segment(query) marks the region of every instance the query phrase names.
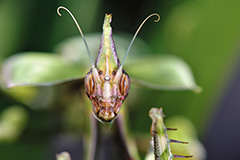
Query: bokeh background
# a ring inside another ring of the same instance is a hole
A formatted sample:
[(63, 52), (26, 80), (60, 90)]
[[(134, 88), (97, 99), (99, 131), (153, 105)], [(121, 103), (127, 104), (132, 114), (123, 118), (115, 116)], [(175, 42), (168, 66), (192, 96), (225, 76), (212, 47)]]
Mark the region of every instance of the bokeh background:
[[(133, 34), (143, 19), (151, 13), (156, 12), (161, 15), (160, 23), (147, 22), (138, 37), (149, 43), (154, 54), (165, 53), (181, 57), (191, 68), (197, 83), (203, 90), (198, 95), (190, 91), (168, 91), (160, 92), (147, 89), (137, 88), (139, 98), (132, 96), (134, 100), (130, 101), (129, 105), (131, 117), (129, 125), (133, 133), (145, 132), (150, 130), (142, 124), (151, 124), (147, 114), (151, 105), (164, 107), (164, 112), (167, 117), (178, 115), (184, 116), (191, 120), (196, 128), (198, 137), (206, 148), (208, 160), (224, 160), (228, 159), (237, 160), (240, 156), (238, 144), (240, 143), (240, 98), (240, 89), (239, 85), (240, 77), (239, 53), (240, 49), (240, 2), (236, 0), (184, 0), (180, 1), (148, 0), (129, 1), (125, 0), (120, 1), (80, 0), (24, 0), (20, 1), (14, 0), (0, 0), (0, 57), (1, 63), (8, 57), (16, 53), (30, 51), (52, 52), (55, 45), (68, 38), (78, 34), (76, 27), (68, 15), (59, 18), (56, 12), (58, 6), (63, 5), (70, 9), (78, 20), (85, 34), (101, 31), (102, 24), (105, 13), (113, 13), (112, 25), (114, 32), (125, 32)], [(17, 105), (22, 105), (28, 116), (25, 116), (23, 130), (13, 141), (0, 141), (0, 159), (8, 160), (17, 159), (31, 159), (38, 160), (49, 159), (49, 137), (59, 132), (51, 126), (57, 124), (52, 117), (54, 110), (42, 109), (35, 110), (21, 104), (10, 96), (1, 90), (0, 103), (0, 111), (3, 112), (8, 106)]]

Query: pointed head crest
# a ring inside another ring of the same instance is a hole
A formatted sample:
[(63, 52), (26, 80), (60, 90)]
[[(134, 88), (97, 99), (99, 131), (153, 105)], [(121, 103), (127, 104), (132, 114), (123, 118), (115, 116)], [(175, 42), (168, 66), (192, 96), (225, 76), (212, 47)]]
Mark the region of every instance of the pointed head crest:
[(103, 29), (106, 27), (111, 27), (110, 24), (112, 20), (112, 14), (105, 14), (105, 17), (103, 25)]
[(112, 19), (112, 15), (110, 14), (106, 14), (105, 17), (103, 25), (103, 31), (100, 44), (100, 48), (98, 56), (96, 60), (95, 65), (97, 69), (103, 72), (103, 74), (110, 75), (113, 71), (115, 72), (118, 68), (120, 66), (120, 62), (118, 58), (114, 41), (112, 37), (112, 29), (110, 24)]

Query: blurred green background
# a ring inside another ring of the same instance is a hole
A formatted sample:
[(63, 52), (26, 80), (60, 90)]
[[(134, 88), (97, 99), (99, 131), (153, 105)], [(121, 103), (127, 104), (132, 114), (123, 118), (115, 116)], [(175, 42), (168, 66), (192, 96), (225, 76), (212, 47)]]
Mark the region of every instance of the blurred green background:
[[(104, 0), (106, 1), (92, 0), (87, 1), (79, 0), (53, 0), (49, 1), (45, 0), (25, 0), (21, 1), (13, 0), (0, 0), (0, 57), (1, 63), (6, 58), (16, 53), (30, 51), (52, 52), (55, 45), (70, 37), (78, 35), (76, 27), (68, 15), (64, 14), (61, 18), (57, 15), (56, 10), (58, 6), (62, 5), (67, 7), (74, 14), (81, 26), (85, 34), (102, 31), (102, 24), (105, 13), (113, 13), (112, 27), (114, 32), (126, 32), (133, 35), (135, 31), (143, 19), (151, 13), (156, 12), (160, 14), (161, 18), (160, 23), (147, 22), (138, 36), (150, 45), (153, 54), (169, 54), (178, 56), (185, 60), (191, 68), (197, 83), (203, 89), (200, 94), (196, 94), (190, 91), (165, 91), (161, 92), (137, 87), (133, 87), (132, 92), (136, 92), (137, 96), (130, 91), (128, 103), (130, 118), (129, 125), (133, 133), (145, 133), (149, 131), (150, 125), (150, 120), (147, 113), (152, 106), (160, 106), (164, 108), (164, 112), (167, 117), (177, 115), (181, 115), (190, 119), (196, 127), (199, 139), (205, 143), (217, 118), (223, 98), (238, 68), (239, 56), (240, 12), (240, 1), (232, 0), (202, 0), (164, 1), (149, 0), (129, 1), (125, 0), (117, 1)], [(25, 111), (23, 114), (25, 118), (23, 121), (27, 121), (25, 128), (17, 139), (0, 142), (0, 159), (8, 160), (17, 159), (32, 159), (37, 160), (48, 159), (50, 148), (47, 141), (52, 138), (52, 135), (59, 133), (59, 127), (54, 125), (62, 124), (57, 121), (58, 114), (55, 109), (31, 109), (5, 93), (1, 90), (0, 105), (0, 110), (2, 114), (9, 106), (16, 105), (20, 105)], [(206, 146), (209, 157), (214, 160), (217, 155), (212, 154), (212, 149), (218, 148), (218, 146)], [(229, 126), (235, 126), (235, 130), (239, 125), (239, 118), (229, 124)], [(229, 159), (237, 159), (238, 153), (233, 152)], [(231, 117), (231, 113), (221, 118)], [(232, 137), (239, 142), (240, 137)], [(142, 124), (147, 124), (148, 128)], [(231, 148), (223, 148), (227, 150)], [(224, 136), (221, 138), (228, 138)]]

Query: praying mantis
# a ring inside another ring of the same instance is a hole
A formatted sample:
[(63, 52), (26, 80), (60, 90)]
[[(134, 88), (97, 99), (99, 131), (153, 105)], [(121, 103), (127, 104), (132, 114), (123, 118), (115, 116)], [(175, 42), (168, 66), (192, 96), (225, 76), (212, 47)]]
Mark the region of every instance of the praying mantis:
[(112, 35), (112, 29), (110, 25), (112, 18), (112, 14), (106, 14), (103, 25), (103, 31), (101, 39), (99, 52), (96, 60), (94, 64), (86, 40), (82, 31), (79, 25), (74, 17), (70, 11), (67, 8), (60, 6), (57, 11), (61, 17), (59, 10), (62, 9), (66, 10), (70, 14), (74, 21), (77, 26), (80, 33), (83, 38), (90, 60), (92, 64), (92, 67), (85, 77), (85, 90), (88, 96), (92, 103), (93, 107), (93, 111), (95, 118), (101, 122), (106, 123), (111, 122), (117, 118), (123, 102), (126, 98), (129, 92), (130, 84), (130, 79), (128, 75), (123, 68), (123, 65), (133, 43), (138, 33), (143, 25), (150, 17), (155, 16), (159, 19), (155, 20), (156, 23), (160, 20), (160, 16), (158, 14), (154, 13), (148, 16), (142, 23), (137, 30), (129, 46), (127, 51), (121, 64), (117, 55), (116, 49)]

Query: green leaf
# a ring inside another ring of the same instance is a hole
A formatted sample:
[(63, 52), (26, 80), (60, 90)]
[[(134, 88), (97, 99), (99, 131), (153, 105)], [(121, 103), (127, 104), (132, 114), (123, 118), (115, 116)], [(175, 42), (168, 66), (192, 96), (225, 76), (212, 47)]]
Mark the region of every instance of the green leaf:
[(28, 53), (24, 53), (16, 55), (11, 57), (5, 61), (2, 67), (2, 78), (3, 84), (9, 88), (17, 86), (47, 86), (60, 83), (67, 81), (79, 79), (83, 78), (87, 72), (86, 68), (82, 67), (83, 68), (78, 68), (62, 60), (60, 56), (55, 54), (50, 54), (34, 52), (30, 52)]
[(203, 145), (198, 139), (197, 132), (195, 125), (186, 117), (181, 115), (175, 115), (177, 116), (172, 116), (165, 121), (166, 126), (170, 126), (173, 128), (177, 128), (177, 131), (169, 131), (167, 135), (173, 139), (178, 139), (190, 142), (189, 145), (182, 145), (170, 144), (171, 148), (171, 151), (175, 154), (186, 155), (190, 154), (194, 155), (192, 159), (191, 157), (191, 160), (195, 160), (206, 159), (206, 150)]
[(10, 106), (2, 112), (0, 116), (0, 142), (11, 142), (17, 139), (20, 135), (24, 129), (26, 125), (28, 119), (28, 115), (25, 109), (20, 106)]
[(131, 78), (131, 81), (139, 85), (153, 89), (160, 90), (189, 90), (200, 91), (200, 87), (197, 86), (193, 77), (193, 75), (189, 67), (184, 61), (179, 58), (175, 56), (167, 55), (159, 55), (151, 56), (149, 55), (148, 57), (139, 59), (134, 61), (134, 62), (127, 64), (124, 68)]

